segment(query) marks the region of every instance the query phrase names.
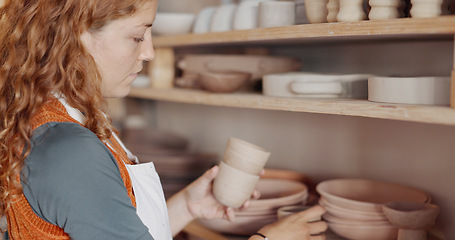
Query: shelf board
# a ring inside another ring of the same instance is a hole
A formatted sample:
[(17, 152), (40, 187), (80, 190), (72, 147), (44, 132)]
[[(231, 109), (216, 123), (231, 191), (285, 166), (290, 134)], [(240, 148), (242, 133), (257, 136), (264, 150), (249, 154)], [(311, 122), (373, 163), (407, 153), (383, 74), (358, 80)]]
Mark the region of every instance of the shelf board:
[(251, 44), (261, 43), (308, 42), (325, 40), (346, 39), (350, 40), (373, 39), (412, 39), (442, 37), (453, 38), (455, 31), (455, 16), (443, 16), (439, 17), (425, 19), (407, 18), (402, 18), (390, 20), (369, 20), (354, 22), (320, 23), (316, 24), (305, 24), (281, 27), (267, 28), (260, 28), (249, 30), (241, 30), (200, 34), (189, 34), (169, 36), (158, 36), (154, 37), (154, 43), (155, 47), (180, 47), (200, 45)]
[(271, 110), (277, 110), (297, 112), (316, 113), (342, 115), (406, 121), (455, 126), (455, 109), (449, 107), (401, 104), (376, 103), (365, 100), (341, 99), (314, 99), (292, 98), (269, 97), (256, 93), (248, 93), (244, 92), (225, 94), (207, 92), (198, 90), (178, 89), (179, 88), (169, 89), (133, 88), (128, 96), (130, 97), (154, 100), (206, 105)]

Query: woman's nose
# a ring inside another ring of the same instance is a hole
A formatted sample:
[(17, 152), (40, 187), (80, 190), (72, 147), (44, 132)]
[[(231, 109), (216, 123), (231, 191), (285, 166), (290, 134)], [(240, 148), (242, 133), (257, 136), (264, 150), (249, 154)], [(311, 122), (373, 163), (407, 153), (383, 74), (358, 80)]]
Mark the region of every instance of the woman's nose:
[(151, 33), (149, 33), (148, 36), (146, 36), (143, 43), (142, 43), (140, 56), (139, 57), (141, 61), (150, 61), (154, 59), (155, 57), (155, 53), (153, 45)]

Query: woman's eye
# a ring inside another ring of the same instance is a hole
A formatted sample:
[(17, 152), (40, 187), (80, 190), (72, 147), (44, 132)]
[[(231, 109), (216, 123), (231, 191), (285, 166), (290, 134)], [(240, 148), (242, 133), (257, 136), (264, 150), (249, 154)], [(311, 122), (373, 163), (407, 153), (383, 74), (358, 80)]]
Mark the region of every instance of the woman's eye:
[(136, 42), (140, 42), (144, 41), (144, 37), (140, 37), (142, 38), (134, 38), (134, 39)]

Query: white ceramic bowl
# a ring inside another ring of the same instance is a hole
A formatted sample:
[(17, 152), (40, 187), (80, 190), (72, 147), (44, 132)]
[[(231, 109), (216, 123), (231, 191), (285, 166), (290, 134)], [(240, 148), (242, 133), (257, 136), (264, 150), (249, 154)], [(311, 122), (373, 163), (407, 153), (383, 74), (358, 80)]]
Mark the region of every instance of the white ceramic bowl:
[(191, 32), (196, 15), (192, 13), (166, 13), (158, 12), (152, 27), (152, 33), (159, 35), (171, 35), (186, 34)]
[(441, 77), (431, 76), (429, 77), (371, 77), (368, 81), (368, 100), (376, 102), (396, 103), (413, 104), (442, 105), (450, 105), (450, 87), (451, 81), (450, 77)]
[(330, 180), (324, 181), (316, 185), (316, 189), (321, 196), (328, 202), (341, 207), (354, 210), (382, 212), (382, 204), (393, 201), (403, 201), (426, 202), (430, 201), (430, 196), (426, 193), (415, 188), (398, 184), (388, 182), (376, 181), (365, 179), (334, 179)]

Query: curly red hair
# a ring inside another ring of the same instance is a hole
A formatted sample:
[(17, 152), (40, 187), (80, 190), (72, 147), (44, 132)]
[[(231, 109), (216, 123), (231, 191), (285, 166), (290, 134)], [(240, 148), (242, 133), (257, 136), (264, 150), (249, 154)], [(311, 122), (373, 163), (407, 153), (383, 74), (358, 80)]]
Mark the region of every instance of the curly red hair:
[(16, 196), (21, 193), (21, 186), (17, 177), (30, 150), (31, 124), (31, 118), (54, 93), (62, 93), (69, 104), (83, 112), (87, 119), (86, 126), (101, 139), (107, 139), (110, 135), (111, 124), (103, 115), (101, 110), (106, 106), (100, 90), (101, 77), (93, 58), (84, 48), (80, 38), (81, 34), (86, 31), (98, 31), (111, 21), (133, 15), (138, 8), (148, 2), (154, 0), (4, 0), (3, 7), (0, 0), (0, 147), (0, 179), (1, 183), (0, 194), (0, 216), (2, 216)]

